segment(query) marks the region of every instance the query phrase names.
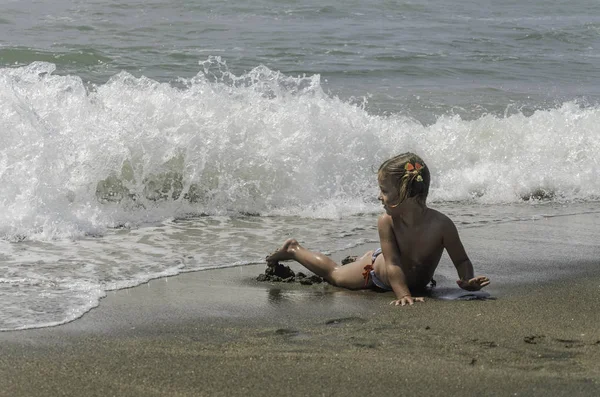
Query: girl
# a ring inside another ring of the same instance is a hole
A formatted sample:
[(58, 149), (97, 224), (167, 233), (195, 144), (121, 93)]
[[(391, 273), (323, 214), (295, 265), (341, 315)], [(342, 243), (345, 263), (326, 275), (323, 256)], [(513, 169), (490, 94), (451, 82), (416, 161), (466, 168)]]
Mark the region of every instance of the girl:
[(470, 291), (478, 290), (490, 284), (489, 278), (482, 276), (474, 277), (472, 265), (461, 242), (455, 225), (448, 217), (437, 211), (427, 207), (426, 203), (430, 182), (430, 172), (421, 158), (414, 153), (404, 153), (386, 161), (379, 167), (378, 180), (380, 191), (379, 198), (386, 212), (378, 218), (378, 229), (381, 248), (368, 252), (356, 261), (346, 265), (340, 266), (323, 254), (312, 252), (303, 247), (294, 239), (287, 240), (281, 248), (266, 258), (268, 264), (273, 265), (279, 261), (293, 259), (335, 286), (351, 289), (371, 288), (375, 289), (393, 291), (397, 298), (389, 304), (402, 306), (424, 301), (423, 297), (412, 296), (416, 293), (422, 293), (431, 279), (445, 248), (459, 274), (458, 287)]

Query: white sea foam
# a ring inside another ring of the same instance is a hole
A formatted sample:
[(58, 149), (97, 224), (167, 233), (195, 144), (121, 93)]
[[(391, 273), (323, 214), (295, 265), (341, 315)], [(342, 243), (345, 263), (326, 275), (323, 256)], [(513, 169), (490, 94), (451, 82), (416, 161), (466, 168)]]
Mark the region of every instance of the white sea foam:
[(55, 76), (53, 64), (37, 62), (25, 67), (0, 70), (0, 132), (3, 144), (0, 150), (0, 231), (6, 238), (50, 239), (102, 232), (106, 227), (166, 219), (188, 213), (224, 214), (233, 212), (332, 217), (373, 210), (376, 196), (375, 170), (383, 159), (403, 151), (415, 151), (424, 157), (432, 171), (431, 201), (472, 200), (487, 203), (512, 203), (532, 196), (568, 200), (594, 200), (600, 196), (599, 161), (596, 154), (600, 152), (599, 109), (568, 102), (557, 108), (539, 111), (528, 117), (518, 114), (502, 118), (490, 115), (468, 121), (456, 116), (440, 116), (434, 124), (422, 125), (406, 115), (374, 116), (357, 106), (328, 95), (321, 90), (319, 76), (290, 77), (262, 66), (240, 76), (232, 75), (218, 58), (211, 58), (195, 78), (172, 85), (120, 72), (104, 85), (88, 87), (77, 76)]

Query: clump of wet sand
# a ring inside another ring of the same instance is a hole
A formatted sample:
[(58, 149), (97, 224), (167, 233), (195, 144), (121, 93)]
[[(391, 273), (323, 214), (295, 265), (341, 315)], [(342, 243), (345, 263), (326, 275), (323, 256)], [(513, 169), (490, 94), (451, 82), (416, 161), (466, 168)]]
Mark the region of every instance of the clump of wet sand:
[[(321, 284), (326, 281), (321, 277), (316, 275), (308, 275), (302, 272), (294, 272), (291, 268), (280, 263), (276, 262), (267, 264), (266, 270), (255, 279), (261, 282), (269, 282), (298, 283), (305, 285)], [(353, 262), (358, 258), (355, 256), (348, 256), (341, 261), (342, 265), (343, 265)]]
[(268, 282), (299, 283), (303, 285), (311, 285), (317, 283), (323, 283), (324, 279), (316, 275), (309, 276), (304, 273), (300, 272), (295, 273), (289, 266), (282, 265), (281, 263), (276, 263), (273, 265), (267, 266), (264, 273), (261, 273), (256, 279), (257, 281)]

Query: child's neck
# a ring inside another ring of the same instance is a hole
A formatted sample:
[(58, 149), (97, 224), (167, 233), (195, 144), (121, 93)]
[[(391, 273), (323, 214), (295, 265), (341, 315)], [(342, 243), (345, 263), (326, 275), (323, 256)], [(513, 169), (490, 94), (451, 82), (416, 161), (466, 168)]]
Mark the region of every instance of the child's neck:
[(423, 219), (427, 210), (427, 206), (424, 204), (419, 204), (415, 199), (409, 199), (396, 208), (397, 210), (396, 214), (393, 215), (394, 218), (398, 218), (401, 222), (408, 226), (413, 226), (420, 223)]

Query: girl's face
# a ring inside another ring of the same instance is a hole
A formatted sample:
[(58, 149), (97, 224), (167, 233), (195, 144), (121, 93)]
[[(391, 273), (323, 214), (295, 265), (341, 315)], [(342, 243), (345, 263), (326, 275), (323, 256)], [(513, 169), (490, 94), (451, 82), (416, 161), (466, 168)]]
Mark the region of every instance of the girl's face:
[(393, 207), (394, 208), (399, 205), (399, 193), (397, 188), (391, 179), (392, 178), (378, 178), (380, 193), (378, 198), (382, 203), (387, 213), (389, 213)]

